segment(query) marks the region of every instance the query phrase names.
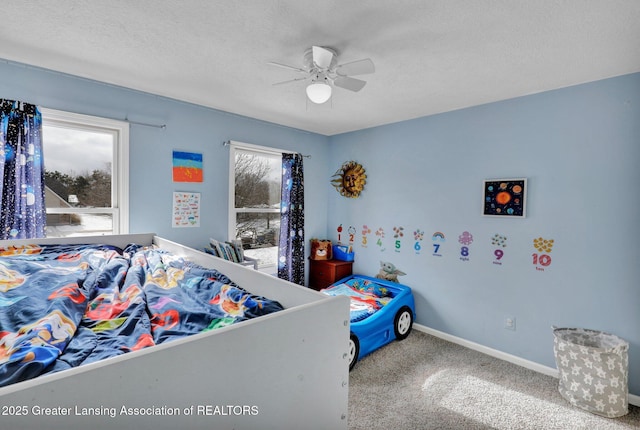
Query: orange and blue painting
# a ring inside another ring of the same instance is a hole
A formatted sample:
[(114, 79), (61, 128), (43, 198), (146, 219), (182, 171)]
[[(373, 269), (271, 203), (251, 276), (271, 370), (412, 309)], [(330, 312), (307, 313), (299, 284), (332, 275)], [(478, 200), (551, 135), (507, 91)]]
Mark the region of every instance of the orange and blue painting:
[(201, 153), (195, 153), (173, 150), (173, 182), (203, 182), (203, 157)]

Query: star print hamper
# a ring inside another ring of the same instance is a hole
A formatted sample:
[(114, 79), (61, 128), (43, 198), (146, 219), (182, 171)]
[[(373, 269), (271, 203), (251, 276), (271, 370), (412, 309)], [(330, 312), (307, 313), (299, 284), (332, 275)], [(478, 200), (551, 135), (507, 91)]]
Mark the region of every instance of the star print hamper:
[(559, 328), (553, 327), (555, 360), (559, 371), (559, 393), (572, 405), (595, 414), (611, 418), (619, 417), (628, 414), (628, 342), (612, 334), (599, 331), (580, 328)]

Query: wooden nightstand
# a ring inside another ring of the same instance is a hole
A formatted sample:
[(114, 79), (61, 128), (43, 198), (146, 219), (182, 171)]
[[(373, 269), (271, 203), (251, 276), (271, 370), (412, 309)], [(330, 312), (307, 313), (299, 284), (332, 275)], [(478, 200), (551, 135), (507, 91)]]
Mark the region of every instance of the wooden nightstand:
[(310, 259), (310, 264), (309, 287), (313, 289), (318, 290), (325, 288), (337, 281), (352, 274), (352, 268), (353, 262), (350, 262), (338, 260), (316, 260)]

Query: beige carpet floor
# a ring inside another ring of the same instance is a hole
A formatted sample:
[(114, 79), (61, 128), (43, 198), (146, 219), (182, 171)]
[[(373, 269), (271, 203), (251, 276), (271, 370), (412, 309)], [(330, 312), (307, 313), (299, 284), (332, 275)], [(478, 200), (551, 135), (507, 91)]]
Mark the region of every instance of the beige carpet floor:
[(601, 417), (571, 406), (558, 392), (556, 379), (437, 338), (414, 329), (407, 339), (393, 342), (359, 361), (350, 374), (348, 426), (350, 430), (419, 430), (440, 429), (513, 430), (517, 429), (538, 430), (607, 430), (640, 429), (640, 408), (630, 405), (628, 416), (612, 419)]

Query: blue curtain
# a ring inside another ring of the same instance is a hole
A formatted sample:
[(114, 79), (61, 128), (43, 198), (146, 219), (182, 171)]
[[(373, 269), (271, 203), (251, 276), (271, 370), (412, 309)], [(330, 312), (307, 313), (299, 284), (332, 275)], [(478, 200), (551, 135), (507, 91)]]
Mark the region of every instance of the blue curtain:
[(303, 157), (299, 154), (283, 154), (282, 161), (283, 170), (282, 175), (281, 215), (278, 262), (278, 277), (304, 286), (305, 277), (304, 242), (304, 191), (303, 168)]
[(19, 101), (0, 99), (0, 193), (2, 201), (2, 211), (0, 219), (0, 239), (28, 239), (45, 237), (46, 219), (46, 210), (44, 196), (44, 171), (42, 151), (42, 116), (37, 106)]

